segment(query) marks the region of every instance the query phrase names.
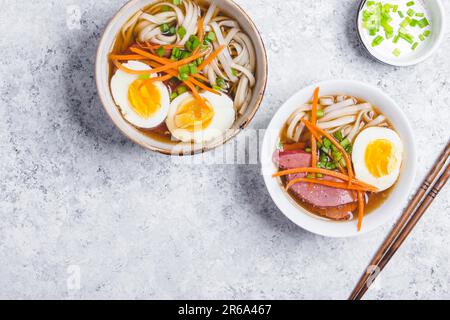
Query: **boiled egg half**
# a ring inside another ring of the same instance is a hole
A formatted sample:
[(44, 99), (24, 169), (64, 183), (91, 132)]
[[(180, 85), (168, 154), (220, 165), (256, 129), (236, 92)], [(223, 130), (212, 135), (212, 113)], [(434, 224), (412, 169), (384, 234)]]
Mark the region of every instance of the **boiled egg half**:
[[(167, 88), (161, 81), (151, 81), (157, 74), (149, 75), (138, 75), (127, 73), (119, 69), (112, 78), (111, 83), (111, 90), (113, 97), (123, 116), (127, 121), (139, 128), (148, 129), (154, 128), (163, 123), (167, 116), (170, 105), (170, 96)], [(129, 61), (123, 66), (132, 70), (142, 71), (151, 70), (151, 67), (139, 61)]]
[(201, 98), (205, 101), (204, 105), (198, 102), (191, 93), (187, 92), (179, 96), (172, 101), (166, 123), (169, 130), (173, 136), (183, 142), (193, 142), (198, 143), (207, 142), (219, 137), (232, 127), (236, 117), (236, 113), (231, 98), (224, 94), (216, 94), (209, 92), (200, 93)]
[(357, 137), (354, 143), (352, 157), (356, 178), (375, 187), (380, 191), (386, 190), (395, 184), (399, 176), (402, 162), (403, 152), (403, 144), (398, 134), (394, 131), (387, 128), (371, 127), (362, 131)]

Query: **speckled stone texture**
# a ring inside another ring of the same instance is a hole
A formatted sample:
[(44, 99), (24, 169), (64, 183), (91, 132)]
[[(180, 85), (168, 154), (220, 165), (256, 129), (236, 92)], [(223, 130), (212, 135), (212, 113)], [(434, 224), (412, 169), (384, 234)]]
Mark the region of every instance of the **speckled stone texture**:
[[(199, 165), (170, 161), (167, 157), (147, 151), (127, 140), (114, 126), (105, 113), (97, 96), (93, 71), (97, 43), (107, 22), (125, 1), (121, 0), (45, 0), (31, 1), (2, 0), (0, 14), (1, 41), (0, 84), (0, 298), (115, 299), (119, 298), (144, 299), (212, 298), (343, 299), (347, 297), (375, 250), (389, 230), (389, 226), (355, 239), (329, 239), (311, 234), (295, 226), (278, 211), (266, 191), (258, 165)], [(432, 58), (415, 67), (395, 68), (378, 64), (364, 54), (355, 34), (354, 17), (358, 0), (238, 0), (260, 29), (268, 50), (270, 79), (264, 101), (250, 128), (264, 129), (282, 103), (301, 88), (316, 81), (339, 78), (360, 80), (380, 87), (399, 103), (414, 127), (419, 153), (418, 185), (450, 137), (450, 59), (450, 31), (446, 36), (442, 47)], [(450, 187), (440, 195), (366, 297), (370, 299), (450, 299), (449, 201)], [(79, 291), (72, 281), (78, 270), (81, 274)], [(450, 6), (444, 0), (448, 17)]]

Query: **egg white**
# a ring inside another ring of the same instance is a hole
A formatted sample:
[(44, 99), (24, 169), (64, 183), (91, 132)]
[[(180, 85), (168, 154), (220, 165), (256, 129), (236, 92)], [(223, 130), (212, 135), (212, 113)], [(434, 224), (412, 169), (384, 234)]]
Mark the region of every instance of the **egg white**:
[[(159, 92), (161, 97), (161, 108), (151, 117), (147, 119), (140, 116), (135, 112), (128, 98), (129, 89), (132, 83), (139, 78), (139, 76), (127, 73), (121, 70), (117, 70), (111, 80), (111, 91), (116, 104), (119, 108), (124, 118), (133, 125), (140, 128), (147, 129), (155, 128), (156, 127), (163, 123), (167, 116), (170, 105), (170, 98), (168, 88), (161, 82), (153, 82)], [(133, 70), (151, 70), (151, 67), (139, 61), (130, 61), (123, 66)], [(156, 77), (156, 73), (150, 76), (152, 77)]]
[[(388, 189), (395, 184), (400, 174), (403, 154), (403, 144), (398, 134), (394, 131), (387, 128), (371, 127), (362, 131), (357, 137), (354, 143), (353, 147), (352, 160), (355, 172), (356, 178), (377, 188), (380, 192)], [(368, 145), (372, 142), (380, 139), (384, 139), (390, 141), (394, 147), (394, 155), (397, 159), (396, 165), (388, 175), (378, 178), (372, 175), (365, 165), (365, 153)]]
[(197, 143), (208, 142), (223, 135), (227, 130), (231, 128), (235, 121), (236, 115), (233, 102), (230, 97), (224, 94), (217, 95), (209, 92), (200, 93), (200, 95), (207, 100), (214, 111), (214, 116), (209, 126), (203, 130), (198, 130), (194, 132), (176, 127), (175, 122), (175, 116), (179, 108), (185, 103), (191, 100), (193, 97), (191, 93), (184, 93), (172, 101), (167, 118), (166, 123), (169, 130), (174, 137), (183, 142), (193, 142)]

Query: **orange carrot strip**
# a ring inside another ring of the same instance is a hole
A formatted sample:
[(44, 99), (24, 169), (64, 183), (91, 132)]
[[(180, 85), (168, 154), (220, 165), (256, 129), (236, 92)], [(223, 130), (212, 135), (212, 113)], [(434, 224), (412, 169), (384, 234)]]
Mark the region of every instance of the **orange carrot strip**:
[(221, 94), (217, 91), (208, 87), (202, 83), (196, 80), (192, 77), (189, 77), (189, 81), (201, 88), (214, 94), (219, 95)]
[(204, 29), (203, 22), (203, 18), (200, 18), (198, 21), (198, 36), (200, 45), (197, 48), (194, 52), (194, 54), (198, 53), (203, 43), (203, 27)]
[(300, 143), (288, 144), (284, 144), (283, 147), (283, 151), (287, 151), (303, 149), (306, 147), (306, 144), (302, 142), (298, 142)]
[(293, 169), (283, 170), (273, 174), (273, 177), (279, 177), (284, 176), (289, 174), (306, 173), (320, 173), (325, 175), (330, 176), (346, 181), (351, 181), (356, 184), (362, 186), (366, 188), (372, 192), (374, 192), (378, 191), (378, 189), (370, 185), (356, 179), (352, 179), (347, 175), (338, 172), (320, 168), (297, 168)]
[(200, 71), (204, 69), (205, 67), (211, 63), (213, 59), (217, 57), (225, 48), (224, 44), (223, 46), (220, 47), (215, 51), (198, 66), (198, 71)]
[(164, 59), (140, 49), (136, 48), (130, 48), (131, 51), (135, 53), (139, 54), (150, 59), (158, 62), (164, 65), (160, 67), (149, 71), (151, 72), (149, 73), (157, 73), (172, 69), (174, 69), (178, 67), (189, 63), (201, 57), (207, 53), (205, 52), (201, 52), (190, 57), (185, 59), (170, 63), (167, 63), (167, 59)]
[(137, 75), (149, 75), (151, 70), (133, 70), (128, 68), (124, 66), (116, 60), (112, 60), (113, 64), (119, 69), (127, 73)]
[[(314, 94), (312, 108), (311, 122), (315, 125), (316, 125), (317, 121), (317, 109), (319, 101), (319, 87), (318, 87), (314, 90)], [(314, 135), (311, 135), (311, 145), (312, 163), (312, 167), (316, 167), (317, 165), (317, 143), (316, 139)]]
[(120, 55), (112, 54), (108, 57), (112, 60), (124, 61), (125, 60), (146, 60), (147, 58), (140, 55)]
[(361, 230), (363, 218), (364, 216), (364, 205), (365, 207), (363, 193), (364, 192), (358, 191), (358, 202), (359, 206), (358, 215), (358, 221), (357, 228), (358, 232)]
[(205, 101), (199, 94), (195, 88), (195, 86), (191, 83), (188, 81), (183, 82), (187, 85), (192, 92), (192, 93), (195, 98), (204, 108), (209, 109)]
[[(349, 176), (354, 179), (354, 173), (352, 167), (352, 165), (347, 153), (343, 147), (329, 134), (327, 132), (312, 124), (308, 121), (304, 120), (305, 125), (307, 125), (310, 130), (313, 130), (319, 133), (329, 139), (331, 143), (333, 143), (337, 149), (341, 152), (344, 158), (346, 163)], [(352, 183), (351, 179), (349, 181), (350, 185)]]
[(297, 178), (292, 180), (286, 185), (286, 190), (289, 190), (294, 184), (302, 182), (308, 183), (315, 184), (323, 185), (336, 188), (338, 189), (351, 190), (360, 191), (364, 192), (365, 191), (369, 191), (365, 188), (360, 186), (354, 185), (349, 187), (347, 183), (342, 183), (324, 180), (315, 179), (303, 178)]

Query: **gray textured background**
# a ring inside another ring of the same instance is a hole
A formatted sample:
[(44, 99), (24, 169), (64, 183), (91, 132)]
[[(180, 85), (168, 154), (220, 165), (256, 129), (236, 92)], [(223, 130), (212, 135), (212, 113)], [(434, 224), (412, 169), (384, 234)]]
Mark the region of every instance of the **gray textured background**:
[[(288, 221), (276, 208), (267, 194), (257, 165), (225, 165), (203, 166), (171, 162), (164, 156), (149, 152), (131, 143), (116, 130), (104, 112), (96, 94), (93, 71), (95, 51), (100, 35), (108, 20), (125, 1), (38, 0), (34, 1), (1, 0), (0, 29), (4, 31), (0, 43), (1, 58), (0, 63), (0, 298), (238, 298), (333, 299), (346, 298), (376, 248), (389, 230), (389, 225), (361, 238), (340, 240), (328, 239), (305, 232)], [(250, 128), (265, 128), (276, 110), (286, 99), (303, 87), (315, 81), (338, 78), (361, 80), (381, 87), (400, 104), (414, 126), (419, 152), (417, 186), (450, 136), (449, 32), (442, 47), (430, 60), (415, 67), (394, 69), (367, 59), (356, 39), (353, 23), (357, 0), (238, 0), (259, 27), (268, 50), (270, 73), (267, 95)], [(378, 286), (368, 293), (367, 298), (376, 299), (413, 298), (450, 298), (449, 187), (439, 197), (382, 275)], [(73, 291), (67, 289), (68, 268), (73, 264), (81, 269), (81, 289)], [(68, 28), (66, 10), (72, 4), (82, 12), (80, 30)]]

